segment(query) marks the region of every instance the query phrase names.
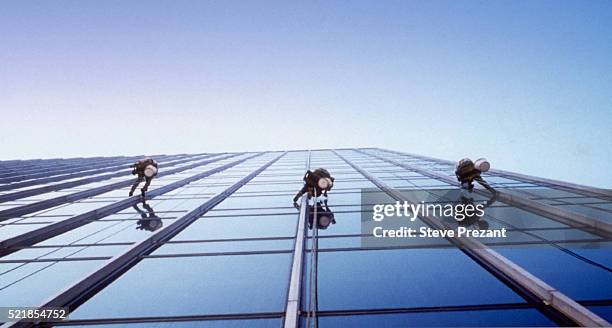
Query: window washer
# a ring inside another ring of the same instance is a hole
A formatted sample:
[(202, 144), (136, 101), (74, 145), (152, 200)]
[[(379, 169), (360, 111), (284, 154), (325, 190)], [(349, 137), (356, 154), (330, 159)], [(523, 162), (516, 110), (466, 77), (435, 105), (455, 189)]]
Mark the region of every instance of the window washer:
[(481, 173), (489, 171), (490, 166), (489, 162), (485, 158), (481, 158), (473, 162), (468, 158), (464, 158), (458, 162), (455, 168), (455, 173), (458, 180), (461, 184), (461, 188), (466, 189), (471, 192), (474, 187), (473, 181), (476, 181), (488, 190), (494, 194), (496, 194), (495, 189), (490, 186), (481, 176)]
[(142, 181), (145, 180), (145, 184), (141, 190), (141, 194), (144, 199), (145, 194), (153, 178), (157, 175), (158, 171), (158, 166), (157, 162), (147, 156), (143, 159), (138, 161), (130, 166), (133, 170), (132, 171), (132, 175), (137, 175), (137, 179), (132, 186), (128, 196), (132, 196), (135, 190)]
[(314, 196), (317, 197), (323, 195), (327, 197), (327, 192), (332, 189), (333, 185), (334, 179), (326, 169), (319, 168), (313, 171), (308, 170), (303, 178), (304, 182), (304, 187), (294, 196), (293, 202), (296, 203), (303, 194), (308, 193), (309, 198)]
[(136, 230), (145, 230), (153, 232), (157, 230), (163, 226), (162, 220), (157, 216), (152, 208), (147, 204), (143, 200), (143, 206), (147, 212), (140, 209), (136, 203), (133, 207), (140, 215), (141, 219), (137, 221), (137, 225)]

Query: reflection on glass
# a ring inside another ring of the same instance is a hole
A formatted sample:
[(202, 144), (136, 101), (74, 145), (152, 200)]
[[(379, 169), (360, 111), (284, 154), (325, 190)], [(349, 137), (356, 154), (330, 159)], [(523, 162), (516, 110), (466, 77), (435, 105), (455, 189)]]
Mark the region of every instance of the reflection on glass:
[[(475, 211), (470, 211), (464, 210), (463, 213), (460, 212), (459, 214), (463, 214), (464, 219), (458, 222), (459, 226), (468, 227), (472, 227), (478, 229), (489, 229), (489, 224), (482, 216), (478, 216)], [(468, 205), (472, 205), (473, 208), (481, 204), (476, 204), (473, 197), (467, 196), (462, 192), (460, 199), (460, 203), (464, 205), (460, 208), (466, 209)], [(496, 199), (496, 194), (492, 194), (492, 196), (486, 201), (481, 203), (483, 206), (483, 210), (488, 207), (495, 203)]]
[[(333, 211), (329, 208), (328, 203), (326, 198), (324, 201), (317, 201), (316, 204), (309, 205), (308, 214), (308, 226), (311, 231), (315, 227), (322, 230), (326, 230), (329, 226), (336, 223)], [(316, 221), (314, 220), (316, 216)]]
[(278, 312), (284, 311), (290, 266), (291, 254), (275, 254), (273, 255), (244, 255), (164, 258), (160, 259), (145, 259), (133, 267), (70, 314), (71, 319), (117, 318), (157, 316), (177, 316)]
[(163, 222), (155, 213), (152, 207), (148, 205), (144, 200), (142, 203), (144, 210), (140, 209), (137, 204), (134, 204), (133, 208), (138, 212), (141, 217), (137, 222), (136, 230), (144, 230), (153, 232), (157, 230), (163, 226)]
[(312, 232), (311, 246), (308, 259), (310, 268), (307, 281), (308, 281), (307, 294), (308, 304), (306, 307), (306, 327), (310, 327), (312, 323), (316, 328), (318, 325), (318, 268), (318, 229), (325, 230), (331, 225), (336, 223), (333, 211), (329, 207), (327, 197), (320, 200), (315, 198), (312, 204), (308, 205), (307, 213), (308, 221), (308, 227)]
[[(419, 327), (449, 327), (453, 326), (470, 327), (502, 327), (525, 326), (539, 327), (556, 326), (554, 322), (551, 321), (535, 309), (529, 308), (523, 309), (503, 309), (472, 311), (439, 311), (406, 313), (372, 314), (353, 316), (323, 316), (318, 323), (318, 327), (349, 327), (353, 328), (366, 327), (404, 327), (408, 326)], [(304, 317), (302, 322), (307, 321)]]

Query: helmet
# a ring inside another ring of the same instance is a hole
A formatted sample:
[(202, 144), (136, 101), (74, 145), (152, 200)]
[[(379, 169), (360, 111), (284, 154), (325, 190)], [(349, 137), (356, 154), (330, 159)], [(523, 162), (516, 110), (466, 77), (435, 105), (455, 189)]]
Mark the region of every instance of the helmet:
[(480, 171), (483, 172), (487, 172), (490, 168), (490, 163), (484, 158), (478, 158), (474, 163), (475, 168)]
[(148, 165), (145, 169), (144, 171), (144, 175), (149, 178), (150, 178), (154, 177), (157, 173), (157, 169), (156, 167), (152, 165)]
[(327, 169), (321, 168), (316, 169), (318, 170), (314, 170), (317, 171), (324, 176), (328, 177), (331, 176), (329, 172), (329, 171), (325, 170)]
[(464, 158), (457, 162), (456, 166), (456, 169), (462, 168), (473, 164), (473, 162), (468, 158)]

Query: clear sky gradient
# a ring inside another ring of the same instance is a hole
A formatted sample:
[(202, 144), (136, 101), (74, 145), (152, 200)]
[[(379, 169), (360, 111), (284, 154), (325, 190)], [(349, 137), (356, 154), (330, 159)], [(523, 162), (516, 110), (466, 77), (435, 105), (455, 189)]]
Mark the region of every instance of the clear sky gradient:
[(376, 146), (450, 159), (487, 156), (494, 167), (602, 187), (612, 186), (612, 1), (274, 1), (1, 1), (0, 6), (0, 159), (283, 149)]

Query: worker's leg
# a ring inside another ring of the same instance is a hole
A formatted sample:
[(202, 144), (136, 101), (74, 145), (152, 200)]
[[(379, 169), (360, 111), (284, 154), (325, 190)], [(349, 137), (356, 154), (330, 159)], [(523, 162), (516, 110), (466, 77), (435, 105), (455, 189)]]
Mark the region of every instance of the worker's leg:
[(148, 192), (148, 187), (150, 186), (152, 179), (147, 177), (145, 180), (145, 183), (142, 189), (141, 190), (146, 192), (147, 190)]
[(482, 177), (478, 176), (474, 178), (478, 183), (491, 192), (491, 193), (496, 194), (496, 190), (489, 185)]
[(140, 209), (137, 205), (138, 204), (134, 204), (133, 207), (140, 215), (143, 219), (147, 217), (146, 213)]
[(141, 191), (142, 196), (144, 199), (146, 191), (148, 191), (148, 187), (150, 186), (152, 179), (153, 178), (146, 177), (145, 179), (145, 183)]
[(138, 186), (143, 180), (143, 176), (139, 175), (134, 183), (131, 188), (130, 193), (129, 191), (129, 196), (132, 196), (135, 190)]

